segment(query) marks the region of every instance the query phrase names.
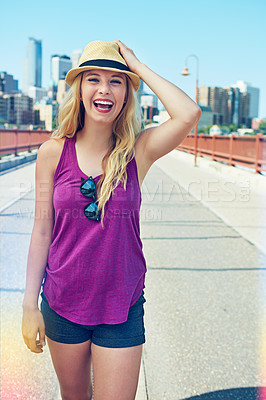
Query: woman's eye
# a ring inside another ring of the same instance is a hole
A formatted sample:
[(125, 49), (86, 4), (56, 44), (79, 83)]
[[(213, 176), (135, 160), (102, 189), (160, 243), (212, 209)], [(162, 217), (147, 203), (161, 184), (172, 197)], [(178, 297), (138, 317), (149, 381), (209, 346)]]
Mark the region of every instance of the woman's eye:
[(123, 83), (121, 81), (117, 80), (112, 80), (111, 83), (119, 84)]
[(88, 81), (91, 82), (97, 82), (100, 81), (96, 78), (89, 78)]

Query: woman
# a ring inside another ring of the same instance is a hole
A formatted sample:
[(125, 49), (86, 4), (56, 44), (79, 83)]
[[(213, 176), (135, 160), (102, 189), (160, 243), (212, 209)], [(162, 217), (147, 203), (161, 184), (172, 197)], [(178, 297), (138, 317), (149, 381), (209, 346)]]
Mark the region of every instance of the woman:
[[(42, 353), (46, 335), (55, 370), (59, 380), (62, 399), (85, 400), (92, 399), (91, 361), (93, 365), (94, 400), (130, 400), (135, 398), (137, 388), (143, 343), (145, 342), (145, 331), (143, 323), (144, 283), (146, 267), (139, 230), (140, 188), (146, 174), (154, 162), (178, 146), (200, 118), (200, 108), (178, 88), (153, 72), (136, 58), (132, 50), (119, 41), (109, 42), (96, 41), (88, 44), (81, 57), (79, 66), (69, 71), (65, 79), (71, 88), (59, 111), (59, 129), (39, 149), (36, 166), (36, 195), (35, 218), (28, 258), (26, 289), (23, 304), (23, 315), (22, 330), (25, 343), (32, 352)], [(170, 116), (169, 120), (158, 127), (145, 130), (138, 134), (140, 128), (135, 101), (135, 91), (139, 88), (140, 78), (150, 87), (164, 105)], [(43, 284), (41, 312), (38, 307), (38, 297)]]

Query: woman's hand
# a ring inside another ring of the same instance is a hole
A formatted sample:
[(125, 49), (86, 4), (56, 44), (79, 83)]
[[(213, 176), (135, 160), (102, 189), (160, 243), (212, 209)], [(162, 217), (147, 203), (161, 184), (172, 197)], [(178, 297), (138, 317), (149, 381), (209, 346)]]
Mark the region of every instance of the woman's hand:
[[(22, 326), (22, 333), (24, 341), (27, 346), (32, 352), (37, 353), (43, 353), (43, 346), (45, 346), (45, 327), (43, 318), (42, 314), (38, 308), (35, 309), (28, 309), (23, 311)], [(39, 332), (39, 339), (36, 338)]]
[(129, 48), (119, 40), (114, 40), (113, 42), (117, 44), (119, 48), (119, 50), (122, 56), (125, 60), (127, 64), (131, 71), (138, 74), (138, 68), (141, 64), (141, 63), (135, 55), (132, 49)]

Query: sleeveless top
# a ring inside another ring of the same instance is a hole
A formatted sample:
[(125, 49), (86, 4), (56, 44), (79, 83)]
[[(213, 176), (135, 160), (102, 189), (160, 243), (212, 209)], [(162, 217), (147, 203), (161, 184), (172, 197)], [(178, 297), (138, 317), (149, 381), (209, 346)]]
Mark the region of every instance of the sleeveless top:
[[(71, 138), (66, 138), (60, 158), (54, 176), (54, 192), (53, 196), (54, 214), (54, 225), (51, 244), (49, 250), (43, 285), (43, 292), (51, 308), (60, 315), (73, 322), (86, 325), (107, 324), (118, 324), (126, 321), (129, 309), (140, 297), (145, 286), (146, 263), (142, 249), (142, 243), (140, 237), (139, 217), (141, 201), (141, 193), (139, 185), (136, 162), (134, 156), (127, 166), (127, 183), (125, 191), (120, 181), (105, 206), (104, 225), (103, 230), (101, 222), (90, 220), (84, 215), (83, 207), (93, 200), (80, 193), (81, 178), (90, 178), (79, 169), (75, 146), (76, 134)], [(100, 179), (100, 175), (93, 178), (95, 183)]]

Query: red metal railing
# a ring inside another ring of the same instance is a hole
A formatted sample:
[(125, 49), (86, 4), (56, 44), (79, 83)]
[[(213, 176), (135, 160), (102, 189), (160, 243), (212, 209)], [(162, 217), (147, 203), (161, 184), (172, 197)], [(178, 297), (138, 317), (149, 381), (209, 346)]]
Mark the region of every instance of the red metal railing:
[(6, 129), (2, 129), (0, 132), (0, 155), (2, 156), (8, 154), (13, 154), (17, 155), (21, 151), (30, 151), (35, 148), (39, 148), (42, 143), (49, 139), (51, 132), (42, 130), (28, 130)]
[[(254, 136), (250, 135), (240, 136), (231, 135), (231, 136), (220, 135), (214, 136), (198, 134), (197, 153), (200, 156), (206, 156), (211, 158), (212, 160), (224, 162), (230, 165), (240, 165), (255, 169), (256, 172), (266, 171), (266, 137), (261, 134)], [(17, 155), (19, 151), (31, 151), (31, 149), (37, 148), (51, 136), (51, 131), (4, 129), (0, 131), (0, 155), (11, 154)], [(177, 149), (195, 154), (195, 145), (194, 134), (189, 134)]]
[[(235, 136), (233, 133), (231, 136), (217, 135), (212, 136), (201, 134), (198, 135), (197, 150), (196, 150), (199, 156), (206, 156), (215, 161), (220, 161), (232, 166), (239, 165), (254, 169), (258, 173), (262, 171), (266, 171), (266, 136), (259, 134), (255, 135)], [(177, 149), (194, 154), (195, 152), (195, 145), (194, 134), (189, 134)]]

